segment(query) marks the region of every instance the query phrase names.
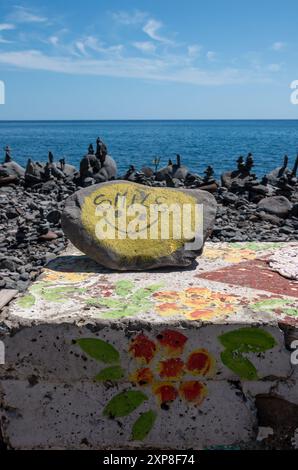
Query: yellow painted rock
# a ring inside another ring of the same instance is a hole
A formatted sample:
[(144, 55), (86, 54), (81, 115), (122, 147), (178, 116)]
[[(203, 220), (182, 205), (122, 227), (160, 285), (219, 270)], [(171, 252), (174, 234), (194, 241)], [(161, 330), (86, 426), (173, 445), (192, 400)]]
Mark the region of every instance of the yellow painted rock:
[(213, 196), (205, 191), (154, 187), (150, 187), (126, 181), (119, 180), (96, 185), (85, 188), (75, 193), (67, 199), (62, 218), (62, 224), (65, 234), (78, 249), (102, 265), (117, 270), (143, 270), (166, 266), (187, 266), (191, 264), (194, 258), (201, 254), (204, 242), (212, 229), (216, 213), (216, 202)]

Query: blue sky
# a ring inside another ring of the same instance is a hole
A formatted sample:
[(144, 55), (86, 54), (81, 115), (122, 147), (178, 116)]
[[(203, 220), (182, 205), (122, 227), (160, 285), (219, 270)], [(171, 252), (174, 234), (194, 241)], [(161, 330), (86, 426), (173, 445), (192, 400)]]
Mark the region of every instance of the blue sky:
[(297, 1), (272, 2), (267, 0), (243, 2), (232, 0), (212, 0), (208, 2), (197, 0), (134, 0), (36, 1), (5, 0), (0, 6), (0, 80), (4, 81), (6, 89), (6, 104), (0, 106), (0, 119), (211, 119), (298, 118), (298, 107), (290, 103), (290, 83), (298, 78)]

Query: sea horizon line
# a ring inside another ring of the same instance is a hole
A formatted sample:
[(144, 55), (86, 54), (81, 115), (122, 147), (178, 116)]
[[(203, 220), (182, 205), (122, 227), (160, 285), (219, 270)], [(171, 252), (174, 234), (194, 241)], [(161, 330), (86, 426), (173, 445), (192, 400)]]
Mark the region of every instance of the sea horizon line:
[(222, 122), (241, 121), (245, 122), (250, 121), (272, 121), (270, 122), (277, 121), (275, 122), (284, 121), (298, 121), (298, 117), (296, 118), (200, 118), (196, 119), (188, 118), (180, 119), (176, 118), (162, 119), (157, 118), (151, 119), (150, 118), (146, 119), (131, 119), (127, 118), (123, 119), (0, 119), (0, 123), (19, 122), (170, 122), (210, 122), (216, 122), (220, 121)]

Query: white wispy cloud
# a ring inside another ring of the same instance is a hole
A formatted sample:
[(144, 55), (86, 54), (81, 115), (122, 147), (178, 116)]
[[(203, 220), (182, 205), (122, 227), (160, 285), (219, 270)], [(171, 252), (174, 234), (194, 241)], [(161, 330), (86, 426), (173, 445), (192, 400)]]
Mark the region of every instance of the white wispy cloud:
[(208, 51), (206, 54), (206, 58), (210, 61), (214, 61), (216, 57), (216, 53), (213, 51)]
[(279, 72), (281, 69), (281, 64), (273, 63), (271, 64), (269, 64), (267, 68), (269, 71), (274, 72)]
[(13, 30), (15, 29), (15, 25), (14, 25), (10, 23), (1, 23), (0, 26), (0, 31), (6, 31)]
[(143, 52), (148, 53), (154, 53), (156, 50), (156, 45), (149, 41), (145, 41), (143, 42), (134, 42), (133, 45), (135, 48)]
[(106, 46), (105, 44), (101, 42), (94, 36), (88, 36), (80, 40), (75, 42), (75, 46), (81, 54), (85, 56), (89, 56), (92, 51), (103, 54), (119, 54), (123, 50), (124, 46), (120, 44), (110, 46)]
[(159, 30), (163, 27), (163, 23), (154, 19), (149, 19), (143, 27), (143, 31), (153, 40), (161, 42), (165, 44), (173, 44), (173, 41), (159, 34)]
[(0, 34), (0, 44), (10, 44), (13, 42), (11, 41), (6, 39), (2, 36)]
[(54, 46), (57, 46), (59, 43), (59, 37), (57, 36), (51, 36), (48, 38), (48, 42)]
[[(0, 32), (3, 32), (10, 31), (15, 29), (15, 25), (10, 23), (0, 23)], [(0, 33), (0, 44), (11, 44), (12, 42), (13, 41), (6, 39), (8, 38), (3, 37), (2, 33), (1, 35)]]
[(136, 25), (142, 23), (148, 16), (147, 12), (136, 10), (132, 12), (130, 12), (120, 11), (112, 13), (112, 16), (114, 20), (122, 24), (127, 25)]
[(261, 75), (257, 75), (248, 70), (242, 70), (234, 68), (225, 68), (214, 71), (210, 71), (190, 66), (183, 56), (165, 59), (153, 58), (123, 57), (119, 56), (96, 59), (85, 57), (80, 58), (60, 56), (49, 56), (37, 50), (25, 50), (16, 52), (4, 52), (0, 53), (0, 63), (24, 69), (39, 70), (68, 74), (133, 78), (185, 83), (196, 85), (209, 86), (216, 86), (226, 84), (230, 84), (243, 83), (253, 81), (268, 81), (268, 77)]
[(9, 18), (13, 21), (19, 23), (44, 23), (48, 21), (48, 18), (32, 11), (22, 6), (15, 6), (13, 11), (10, 15)]
[[(11, 46), (2, 47), (0, 51), (0, 64), (21, 69), (39, 70), (74, 75), (89, 75), (130, 78), (183, 83), (201, 86), (216, 86), (221, 85), (272, 80), (273, 72), (279, 72), (279, 64), (272, 63), (255, 68), (249, 63), (242, 65), (227, 67), (221, 66), (214, 51), (205, 49), (199, 44), (191, 44), (176, 42), (163, 35), (163, 23), (144, 12), (136, 11), (131, 13), (121, 12), (113, 13), (113, 19), (124, 25), (137, 25), (138, 35), (136, 40), (130, 39), (122, 44), (108, 44), (96, 35), (81, 35), (77, 37), (68, 29), (60, 30), (56, 28), (50, 33), (47, 27), (45, 33), (42, 28), (34, 28), (34, 24), (30, 25), (30, 31), (25, 28), (19, 34), (26, 34), (25, 41), (19, 40), (18, 48)], [(52, 25), (47, 18), (32, 11), (19, 6), (14, 8), (15, 22), (43, 24)], [(11, 18), (11, 23), (0, 23), (0, 31), (7, 31), (13, 27), (14, 23)], [(208, 62), (214, 62), (214, 64), (205, 63), (204, 67), (199, 67), (199, 56), (206, 57)], [(7, 40), (0, 35), (0, 43), (10, 44)]]
[(88, 55), (84, 42), (80, 41), (77, 41), (75, 44), (75, 45), (78, 50), (82, 55), (86, 56)]
[(197, 44), (192, 44), (194, 45), (189, 45), (187, 48), (188, 56), (191, 58), (195, 58), (199, 56), (201, 52), (202, 48), (202, 46)]
[(279, 51), (285, 48), (286, 44), (285, 42), (277, 41), (272, 44), (272, 49), (275, 51)]

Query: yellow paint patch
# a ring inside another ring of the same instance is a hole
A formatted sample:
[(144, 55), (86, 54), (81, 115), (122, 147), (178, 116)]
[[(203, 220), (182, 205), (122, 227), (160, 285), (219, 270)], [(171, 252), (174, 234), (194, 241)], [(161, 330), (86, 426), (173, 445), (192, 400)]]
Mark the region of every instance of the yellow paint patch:
[(183, 315), (190, 320), (199, 320), (206, 321), (217, 318), (222, 318), (231, 314), (236, 310), (240, 308), (240, 297), (218, 292), (214, 292), (207, 288), (201, 287), (192, 287), (181, 291), (163, 291), (155, 293), (153, 298), (156, 302), (155, 311), (162, 316), (171, 316), (177, 314)]
[(257, 256), (257, 252), (249, 249), (229, 248), (230, 247), (221, 248), (217, 247), (213, 248), (205, 246), (203, 254), (204, 257), (210, 259), (221, 259), (227, 262), (232, 263), (239, 263), (242, 261), (255, 259)]
[[(156, 218), (153, 221), (149, 216), (150, 212), (149, 207), (153, 205), (162, 205), (171, 206), (171, 204), (177, 204), (182, 209), (183, 205), (187, 204), (191, 206), (191, 230), (196, 231), (195, 222), (195, 207), (198, 202), (196, 198), (179, 191), (173, 191), (163, 188), (145, 188), (133, 183), (121, 183), (104, 186), (96, 190), (86, 197), (82, 209), (82, 222), (85, 228), (92, 237), (95, 240), (102, 246), (118, 255), (123, 262), (136, 261), (138, 258), (143, 261), (168, 256), (178, 250), (188, 241), (182, 233), (180, 238), (175, 239), (173, 229), (178, 228), (175, 223), (173, 214), (171, 210), (168, 217), (169, 239), (163, 239), (161, 235), (161, 227), (164, 226), (165, 214), (160, 212), (156, 214)], [(120, 197), (125, 197), (127, 206), (128, 207), (134, 204), (139, 204), (144, 207), (147, 215), (146, 224), (140, 217), (140, 225), (136, 229), (136, 233), (141, 238), (133, 239), (129, 238), (130, 234), (131, 222), (136, 219), (135, 214), (133, 217), (127, 216), (127, 221), (126, 226), (120, 228), (116, 219), (112, 230), (115, 229), (116, 239), (108, 238), (99, 240), (96, 234), (96, 226), (102, 219), (104, 215), (96, 214), (96, 209), (103, 204), (110, 204), (117, 210), (122, 205), (118, 205)], [(156, 239), (152, 239), (150, 231), (153, 225), (157, 226), (156, 232), (157, 236)], [(121, 234), (126, 238), (120, 239)], [(200, 219), (199, 224), (203, 223)], [(145, 232), (146, 238), (143, 237)]]
[(75, 283), (87, 280), (91, 277), (90, 273), (63, 272), (59, 271), (46, 270), (43, 275), (42, 277), (42, 281), (51, 283), (55, 282), (68, 283), (66, 282)]

